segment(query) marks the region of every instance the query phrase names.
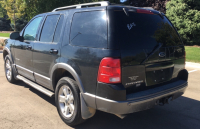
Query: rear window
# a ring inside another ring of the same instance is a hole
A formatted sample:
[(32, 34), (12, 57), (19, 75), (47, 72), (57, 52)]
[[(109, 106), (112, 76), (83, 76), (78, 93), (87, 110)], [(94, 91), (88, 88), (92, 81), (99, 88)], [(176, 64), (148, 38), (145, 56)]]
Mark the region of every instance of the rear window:
[(163, 47), (174, 46), (182, 45), (182, 43), (177, 33), (174, 29), (173, 27), (166, 17), (161, 18), (161, 16), (154, 14), (146, 14), (131, 12), (129, 12), (129, 16), (126, 15), (124, 11), (119, 11), (115, 10), (110, 13), (110, 18), (112, 19), (110, 23), (113, 34), (112, 41), (119, 44), (121, 49), (152, 49), (161, 42), (163, 45)]
[(106, 12), (104, 11), (94, 11), (90, 12), (86, 12), (76, 13), (74, 15), (72, 24), (71, 29), (70, 40), (70, 44), (74, 45), (75, 46), (91, 47), (96, 48), (107, 48), (107, 27)]

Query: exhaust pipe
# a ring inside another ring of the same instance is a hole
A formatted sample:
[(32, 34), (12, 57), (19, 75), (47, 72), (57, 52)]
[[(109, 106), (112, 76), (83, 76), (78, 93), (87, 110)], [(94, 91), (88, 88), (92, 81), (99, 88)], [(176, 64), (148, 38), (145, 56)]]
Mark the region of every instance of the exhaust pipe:
[(172, 102), (173, 97), (171, 96), (168, 97), (163, 98), (159, 100), (157, 101), (159, 102), (157, 102), (159, 106), (164, 106), (165, 104), (169, 104), (170, 97)]

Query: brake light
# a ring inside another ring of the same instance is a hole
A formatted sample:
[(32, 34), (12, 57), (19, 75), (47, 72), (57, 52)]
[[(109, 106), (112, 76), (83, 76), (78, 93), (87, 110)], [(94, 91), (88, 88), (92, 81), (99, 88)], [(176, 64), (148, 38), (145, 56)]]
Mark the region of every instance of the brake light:
[(108, 57), (104, 58), (101, 61), (99, 68), (97, 81), (105, 83), (121, 83), (121, 70), (120, 59), (116, 59)]
[(154, 14), (152, 11), (143, 9), (137, 9), (137, 13), (141, 13), (150, 14)]

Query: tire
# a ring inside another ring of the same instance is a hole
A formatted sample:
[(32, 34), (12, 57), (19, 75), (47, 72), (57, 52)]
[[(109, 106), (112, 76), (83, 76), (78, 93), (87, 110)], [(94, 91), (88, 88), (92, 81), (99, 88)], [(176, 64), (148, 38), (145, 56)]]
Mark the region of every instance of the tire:
[(5, 75), (7, 79), (10, 83), (15, 83), (17, 81), (14, 77), (12, 65), (12, 63), (8, 55), (5, 57), (4, 64)]
[(74, 126), (79, 124), (83, 122), (84, 122), (81, 115), (81, 107), (80, 96), (80, 92), (78, 86), (76, 82), (70, 78), (66, 77), (63, 77), (58, 81), (55, 92), (55, 101), (59, 115), (64, 122), (68, 125), (70, 126)]

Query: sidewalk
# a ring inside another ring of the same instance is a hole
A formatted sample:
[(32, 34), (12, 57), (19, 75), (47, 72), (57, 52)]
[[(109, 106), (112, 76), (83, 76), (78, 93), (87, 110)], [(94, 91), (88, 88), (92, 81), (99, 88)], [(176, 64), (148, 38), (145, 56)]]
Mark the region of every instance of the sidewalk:
[(0, 37), (0, 39), (8, 39), (10, 37)]
[(199, 68), (200, 70), (200, 64), (199, 63), (187, 62), (186, 63), (186, 67), (188, 67)]
[(8, 37), (0, 37), (0, 43), (1, 43), (6, 39), (8, 39)]

